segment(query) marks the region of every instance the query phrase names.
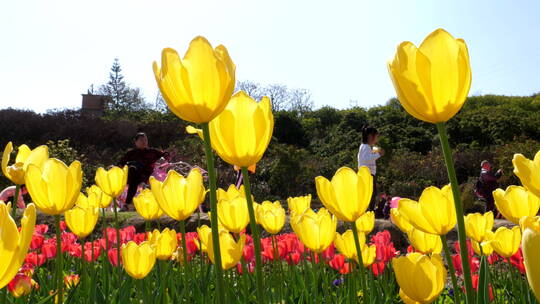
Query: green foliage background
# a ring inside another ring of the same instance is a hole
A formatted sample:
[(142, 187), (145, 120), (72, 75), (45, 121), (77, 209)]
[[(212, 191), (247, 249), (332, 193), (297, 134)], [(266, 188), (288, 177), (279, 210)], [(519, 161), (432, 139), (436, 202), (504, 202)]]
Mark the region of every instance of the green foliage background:
[[(367, 123), (377, 127), (381, 133), (380, 146), (386, 150), (386, 154), (378, 163), (379, 190), (391, 196), (417, 197), (424, 187), (431, 185), (441, 186), (448, 182), (435, 127), (417, 120), (408, 115), (396, 100), (392, 99), (385, 105), (372, 107), (368, 109), (358, 107), (342, 110), (326, 107), (311, 111), (279, 111), (275, 113), (275, 125), (274, 136), (265, 156), (257, 166), (257, 172), (254, 176), (255, 193), (257, 200), (275, 200), (310, 193), (315, 194), (314, 179), (318, 174), (329, 177), (341, 166), (357, 167), (356, 156), (360, 140), (360, 128)], [(131, 138), (138, 131), (147, 132), (151, 146), (169, 150), (175, 159), (204, 167), (204, 153), (199, 139), (185, 132), (186, 123), (167, 112), (145, 109), (134, 111), (111, 111), (101, 118), (81, 116), (79, 112), (68, 110), (39, 114), (29, 111), (8, 109), (0, 111), (0, 144), (3, 148), (8, 141), (13, 141), (16, 146), (25, 143), (32, 147), (47, 143), (51, 149), (51, 154), (68, 162), (76, 158), (84, 162), (86, 184), (93, 182), (93, 173), (98, 166), (107, 166), (116, 163), (124, 152), (132, 146)], [(520, 183), (513, 174), (511, 160), (514, 153), (522, 153), (530, 158), (540, 149), (540, 96), (517, 97), (485, 95), (470, 97), (458, 115), (448, 123), (450, 139), (455, 151), (455, 159), (458, 178), (465, 192), (466, 204), (473, 204), (472, 186), (479, 171), (479, 163), (485, 159), (492, 161), (496, 167), (504, 170), (501, 186)], [(218, 160), (219, 186), (224, 188), (235, 181), (235, 173), (230, 165)], [(8, 186), (8, 181), (1, 176), (0, 186)]]

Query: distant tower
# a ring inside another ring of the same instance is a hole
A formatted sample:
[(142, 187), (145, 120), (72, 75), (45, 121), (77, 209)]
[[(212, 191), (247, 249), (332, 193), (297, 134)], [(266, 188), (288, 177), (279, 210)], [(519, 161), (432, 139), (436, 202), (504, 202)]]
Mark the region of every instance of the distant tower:
[(91, 116), (98, 117), (103, 116), (106, 105), (106, 96), (102, 95), (82, 94), (82, 99), (81, 114), (85, 116)]

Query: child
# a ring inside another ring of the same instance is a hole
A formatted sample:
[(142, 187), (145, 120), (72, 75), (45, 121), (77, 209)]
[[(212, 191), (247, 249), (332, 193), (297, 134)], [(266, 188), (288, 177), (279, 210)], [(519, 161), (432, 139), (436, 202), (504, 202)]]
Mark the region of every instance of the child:
[(372, 199), (369, 206), (368, 210), (373, 210), (375, 206), (376, 199), (376, 162), (380, 157), (384, 155), (384, 151), (381, 149), (375, 146), (378, 140), (379, 133), (375, 127), (369, 126), (364, 126), (362, 129), (362, 143), (359, 148), (358, 157), (358, 167), (366, 166), (370, 171), (373, 177), (373, 192)]

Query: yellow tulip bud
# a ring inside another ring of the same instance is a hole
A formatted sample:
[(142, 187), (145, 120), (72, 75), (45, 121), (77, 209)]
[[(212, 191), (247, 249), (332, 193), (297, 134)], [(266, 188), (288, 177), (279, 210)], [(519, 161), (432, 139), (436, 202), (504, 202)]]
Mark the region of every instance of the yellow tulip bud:
[(347, 167), (343, 167), (337, 170), (331, 181), (321, 176), (316, 177), (315, 181), (318, 195), (325, 207), (339, 219), (348, 222), (354, 222), (365, 212), (369, 205), (372, 196), (373, 188), (373, 178), (368, 168), (363, 166), (357, 172)]
[(268, 233), (272, 234), (276, 234), (280, 232), (283, 227), (285, 223), (285, 211), (280, 202), (277, 201), (273, 203), (269, 201), (265, 201), (259, 205), (255, 211), (257, 216), (257, 221)]
[(321, 208), (316, 214), (311, 208), (300, 214), (295, 214), (291, 217), (290, 222), (292, 228), (302, 243), (308, 248), (316, 253), (320, 253), (328, 248), (334, 240), (337, 226), (337, 219), (333, 216), (325, 208)]
[(440, 189), (436, 187), (429, 187), (424, 190), (421, 195), (418, 202), (407, 199), (400, 199), (398, 206), (399, 214), (404, 215), (415, 228), (427, 233), (439, 235), (445, 235), (455, 227), (457, 221), (452, 191), (449, 184)]
[[(358, 257), (355, 243), (354, 239), (354, 235), (352, 230), (349, 229), (342, 234), (336, 233), (335, 235), (334, 244), (338, 250), (340, 252), (346, 257), (351, 260), (355, 260), (358, 264)], [(366, 267), (370, 266), (374, 262), (376, 255), (376, 246), (372, 245), (368, 246), (366, 243), (366, 236), (362, 233), (358, 233), (359, 240), (359, 244), (361, 249), (363, 265)]]
[[(236, 242), (231, 234), (227, 231), (221, 230), (219, 233), (219, 241), (221, 254), (222, 264), (222, 268), (226, 270), (231, 268), (237, 265), (242, 257), (243, 253), (243, 249), (245, 244), (246, 239), (246, 235), (242, 234), (238, 242)], [(207, 244), (206, 243), (208, 256), (212, 263), (215, 263), (214, 256), (213, 244), (211, 236)]]
[(245, 192), (244, 185), (241, 185), (239, 189), (235, 187), (237, 186), (230, 184), (227, 190), (221, 189), (223, 188), (218, 188), (217, 193), (217, 201), (225, 199), (230, 200), (231, 200), (239, 196), (245, 197)]
[(302, 213), (308, 209), (310, 208), (312, 196), (309, 194), (305, 196), (295, 197), (289, 197), (287, 200), (289, 212), (292, 214), (294, 212), (298, 214)]
[(204, 200), (206, 194), (203, 182), (203, 178), (199, 169), (192, 169), (186, 178), (173, 170), (169, 171), (165, 180), (162, 183), (153, 177), (150, 177), (150, 183), (152, 192), (160, 208), (170, 217), (179, 221), (184, 220), (190, 216)]
[(137, 212), (142, 217), (146, 220), (149, 221), (155, 220), (159, 218), (163, 215), (163, 210), (159, 206), (151, 190), (149, 189), (144, 189), (140, 194), (133, 198), (134, 205)]
[(99, 217), (99, 209), (94, 206), (82, 206), (76, 205), (75, 207), (65, 212), (65, 221), (70, 230), (81, 239), (86, 237), (92, 233)]
[(213, 49), (211, 45), (204, 37), (197, 36), (191, 42), (189, 47), (182, 60), (174, 49), (168, 48), (162, 49), (161, 70), (156, 62), (152, 63), (156, 81), (164, 99), (171, 111), (181, 119), (196, 123), (206, 123), (212, 121), (217, 115), (221, 113), (229, 101), (234, 90), (235, 84), (235, 66), (228, 53), (227, 49), (221, 45)]
[(540, 208), (540, 198), (536, 196), (531, 192), (528, 191), (524, 188), (519, 186), (509, 186), (505, 191), (498, 189), (493, 192), (495, 203), (497, 208), (506, 219), (516, 224), (519, 224), (520, 219), (525, 216), (535, 216)]
[(443, 29), (438, 29), (428, 35), (418, 48), (412, 42), (404, 42), (399, 45), (394, 59), (387, 66), (399, 100), (401, 104), (409, 114), (422, 121), (433, 123), (446, 122), (456, 114), (462, 107), (469, 92), (471, 81), (471, 71), (467, 47), (463, 39), (456, 39)]
[(540, 301), (540, 259), (537, 257), (540, 257), (540, 217), (525, 217), (520, 221), (520, 225), (523, 232), (522, 239), (522, 247), (524, 262), (524, 264), (529, 285), (533, 291), (538, 301)]
[(34, 204), (29, 204), (25, 210), (21, 222), (20, 232), (14, 220), (10, 215), (8, 208), (1, 200), (0, 202), (0, 259), (2, 262), (2, 267), (0, 267), (0, 288), (6, 286), (15, 276), (25, 260), (33, 235), (36, 217), (36, 210)]
[(165, 228), (161, 233), (159, 230), (155, 230), (152, 232), (148, 232), (148, 239), (151, 244), (155, 246), (156, 258), (162, 260), (168, 260), (173, 254), (176, 249), (177, 249), (178, 245), (177, 235), (175, 230), (170, 230), (169, 228)]
[(427, 233), (415, 228), (412, 228), (407, 232), (407, 236), (409, 240), (411, 245), (418, 251), (425, 254), (430, 254), (435, 253), (440, 254), (442, 250), (442, 242), (439, 235)]
[[(353, 259), (357, 260), (357, 253), (355, 244), (353, 230), (349, 229), (342, 234), (336, 232), (334, 242), (336, 249), (341, 253), (348, 259), (352, 260)], [(358, 233), (360, 248), (366, 247), (366, 236), (362, 233)]]
[(249, 223), (249, 215), (246, 198), (241, 196), (237, 196), (236, 198), (230, 200), (224, 199), (220, 200), (217, 205), (217, 211), (219, 222), (228, 230), (235, 233), (239, 233), (246, 228)]
[(375, 223), (375, 215), (373, 211), (368, 211), (358, 218), (355, 223), (357, 228), (358, 232), (361, 232), (367, 235), (368, 234), (373, 230)]
[(156, 252), (154, 246), (150, 242), (146, 241), (138, 245), (135, 242), (131, 241), (126, 244), (123, 244), (121, 250), (121, 256), (125, 271), (134, 279), (142, 279), (148, 275), (152, 269), (156, 261)]
[(487, 230), (485, 234), (484, 239), (482, 242), (471, 241), (472, 247), (475, 253), (479, 255), (481, 255), (488, 256), (492, 254), (494, 249), (493, 250), (492, 244), (494, 240), (494, 234), (491, 230)]
[(208, 244), (208, 243), (212, 242), (211, 229), (210, 227), (206, 225), (201, 225), (203, 226), (197, 227), (198, 240), (200, 241), (195, 242), (198, 248), (203, 252), (207, 252)]
[(25, 174), (30, 164), (35, 165), (40, 168), (49, 157), (48, 151), (48, 147), (44, 145), (38, 147), (32, 150), (26, 145), (20, 145), (15, 159), (15, 163), (10, 166), (8, 166), (10, 159), (10, 155), (13, 150), (13, 143), (9, 141), (4, 150), (2, 158), (1, 166), (3, 174), (14, 183), (18, 185), (21, 185), (25, 183)]
[(85, 208), (91, 208), (89, 207), (95, 208), (99, 208), (100, 206), (100, 200), (96, 193), (92, 192), (88, 193), (88, 197), (81, 192), (78, 197), (76, 202), (75, 205), (78, 206)]
[(477, 213), (469, 214), (465, 216), (465, 221), (466, 233), (468, 237), (477, 242), (480, 243), (488, 239), (489, 235), (487, 234), (493, 229), (494, 219), (492, 211), (483, 214)]
[(530, 191), (538, 197), (540, 197), (540, 150), (535, 155), (534, 159), (530, 160), (521, 154), (515, 154), (513, 158), (512, 162), (514, 166), (514, 173), (520, 180), (523, 185)]
[(391, 208), (390, 213), (390, 218), (392, 223), (398, 227), (401, 231), (406, 233), (408, 231), (413, 228), (407, 217), (400, 213), (398, 208)]
[[(421, 303), (432, 303), (440, 294), (445, 287), (447, 273), (440, 255), (436, 254), (429, 256), (418, 253), (409, 253), (408, 255), (395, 258), (392, 261), (393, 268), (395, 273), (396, 279), (400, 287), (400, 297), (403, 293), (407, 299)], [(403, 296), (401, 300), (406, 301)]]
[(108, 171), (101, 167), (97, 169), (95, 177), (95, 181), (96, 183), (104, 193), (113, 198), (116, 198), (122, 194), (125, 188), (127, 183), (128, 173), (128, 169), (127, 165), (122, 168), (115, 166), (111, 167)]
[(509, 258), (515, 254), (519, 249), (521, 241), (521, 230), (517, 225), (509, 229), (505, 227), (500, 227), (496, 230), (494, 234), (494, 238), (491, 244), (496, 253), (506, 258)]
[(264, 97), (258, 102), (252, 98), (243, 91), (239, 91), (233, 96), (223, 112), (210, 122), (209, 127), (212, 147), (221, 158), (227, 163), (241, 167), (248, 167), (260, 161), (272, 137), (274, 122), (274, 118), (272, 112), (270, 98)]
[(109, 206), (112, 201), (112, 197), (111, 197), (105, 193), (96, 185), (92, 185), (91, 187), (87, 187), (86, 190), (87, 195), (89, 196), (94, 193), (96, 199), (99, 203), (99, 207), (101, 208), (105, 208)]
[(45, 161), (42, 167), (32, 164), (29, 165), (25, 176), (25, 183), (34, 203), (41, 211), (50, 215), (59, 215), (72, 208), (78, 199), (82, 183), (82, 171), (80, 162), (75, 161), (68, 167), (62, 161), (52, 158)]

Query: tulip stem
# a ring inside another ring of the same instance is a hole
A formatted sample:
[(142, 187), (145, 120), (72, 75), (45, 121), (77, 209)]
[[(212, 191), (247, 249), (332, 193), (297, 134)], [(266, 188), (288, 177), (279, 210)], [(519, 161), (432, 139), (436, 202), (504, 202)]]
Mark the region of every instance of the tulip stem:
[(114, 216), (115, 221), (116, 239), (117, 259), (118, 279), (118, 283), (120, 287), (121, 282), (120, 278), (121, 274), (120, 269), (120, 258), (121, 260), (120, 253), (120, 244), (121, 240), (120, 235), (120, 231), (118, 217), (118, 206), (116, 198), (113, 198)]
[(209, 127), (208, 123), (203, 123), (202, 126), (204, 142), (205, 154), (209, 179), (211, 214), (211, 224), (213, 248), (214, 252), (216, 283), (217, 297), (218, 303), (226, 303), (224, 288), (224, 283), (222, 265), (222, 261), (219, 242), (219, 236), (217, 212), (217, 182), (216, 171), (214, 165), (214, 158), (211, 146), (211, 141)]
[(255, 215), (253, 206), (249, 176), (247, 167), (241, 167), (242, 173), (247, 205), (250, 219), (250, 227), (253, 239), (255, 255), (255, 274), (257, 285), (257, 291), (258, 299), (259, 303), (265, 303), (263, 292), (262, 263), (261, 256), (261, 250), (260, 237), (258, 227), (255, 219)]
[(465, 283), (466, 303), (473, 303), (474, 299), (474, 291), (472, 287), (471, 271), (467, 249), (465, 225), (464, 220), (463, 209), (458, 182), (454, 166), (451, 148), (448, 139), (445, 123), (438, 123), (436, 124), (438, 131), (449, 178), (453, 194), (455, 208), (456, 212), (457, 222), (458, 237), (463, 270), (463, 275)]
[(58, 300), (57, 303), (63, 303), (63, 288), (62, 279), (63, 281), (62, 273), (63, 267), (62, 262), (63, 264), (63, 258), (61, 244), (61, 238), (60, 219), (60, 215), (56, 215), (55, 217), (56, 249), (56, 288)]
[(183, 254), (183, 265), (186, 271), (188, 266), (187, 253), (186, 233), (185, 226), (185, 220), (180, 220), (182, 221), (179, 221), (180, 230), (182, 237), (181, 241)]
[(13, 198), (13, 202), (11, 208), (12, 206), (12, 216), (13, 220), (15, 220), (18, 202), (19, 193), (20, 191), (21, 185), (16, 184), (15, 188), (15, 192)]
[(361, 275), (361, 282), (362, 290), (364, 293), (365, 289), (365, 284), (367, 281), (364, 267), (363, 262), (363, 260), (361, 248), (359, 240), (358, 232), (354, 221), (349, 224), (351, 225), (351, 229), (353, 233), (354, 239), (357, 255), (359, 267), (360, 277)]
[(455, 272), (455, 270), (451, 256), (450, 251), (448, 247), (446, 235), (441, 235), (440, 237), (443, 247), (445, 256), (451, 276), (452, 285), (454, 290), (454, 302), (457, 303), (461, 303), (459, 293), (460, 291)]

